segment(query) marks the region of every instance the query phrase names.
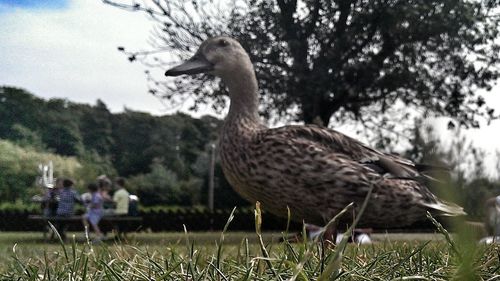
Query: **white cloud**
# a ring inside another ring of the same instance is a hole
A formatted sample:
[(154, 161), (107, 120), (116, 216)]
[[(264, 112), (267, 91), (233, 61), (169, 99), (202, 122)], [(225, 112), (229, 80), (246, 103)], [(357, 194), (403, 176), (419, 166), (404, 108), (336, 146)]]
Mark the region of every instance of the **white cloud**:
[(146, 43), (152, 23), (141, 13), (131, 13), (103, 4), (99, 1), (73, 0), (66, 9), (55, 10), (39, 9), (30, 10), (17, 8), (3, 14), (0, 18), (0, 85), (9, 85), (25, 88), (37, 95), (47, 98), (55, 97), (64, 98), (77, 102), (94, 103), (99, 97), (114, 111), (122, 111), (124, 106), (132, 109), (151, 112), (157, 114), (163, 113), (164, 107), (157, 99), (147, 93), (145, 78), (143, 74), (144, 67), (138, 63), (134, 64), (129, 63), (124, 55), (116, 50), (116, 46), (125, 46), (131, 49), (147, 49)]

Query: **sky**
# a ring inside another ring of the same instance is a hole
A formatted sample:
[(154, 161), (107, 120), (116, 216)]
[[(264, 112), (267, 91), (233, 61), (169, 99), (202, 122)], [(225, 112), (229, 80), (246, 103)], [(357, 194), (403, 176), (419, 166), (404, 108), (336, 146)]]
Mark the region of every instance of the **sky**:
[[(160, 101), (148, 93), (144, 73), (145, 67), (138, 63), (130, 64), (124, 54), (117, 51), (117, 46), (124, 46), (128, 49), (135, 50), (148, 49), (147, 40), (153, 23), (140, 13), (131, 13), (104, 4), (99, 0), (0, 0), (0, 85), (21, 87), (40, 97), (47, 98), (65, 98), (71, 101), (94, 104), (97, 99), (103, 100), (113, 113), (122, 111), (125, 107), (134, 110), (143, 111), (158, 115), (172, 113), (180, 108), (167, 110)], [(488, 166), (491, 173), (493, 165), (495, 150), (500, 150), (500, 119), (480, 129), (465, 130), (464, 134), (477, 146), (486, 150)], [(500, 85), (483, 96), (500, 113)], [(445, 129), (448, 119), (432, 120), (446, 142), (453, 135)], [(197, 116), (212, 112), (205, 110), (191, 114)], [(352, 131), (346, 129), (345, 133), (355, 137)]]
[(126, 107), (131, 109), (159, 114), (165, 113), (164, 106), (154, 97), (148, 94), (144, 73), (145, 68), (138, 63), (130, 63), (124, 54), (116, 50), (119, 45), (132, 49), (146, 49), (151, 23), (143, 14), (131, 13), (104, 4), (98, 0), (55, 0), (50, 1), (28, 0), (0, 0), (0, 85), (5, 85), (21, 87), (40, 97), (49, 98), (66, 98), (72, 101), (94, 104), (97, 99), (103, 100), (113, 112), (120, 112)]
[(67, 7), (68, 1), (66, 0), (51, 0), (47, 1), (33, 0), (1, 0), (0, 3), (4, 4), (6, 6), (12, 7), (33, 8), (39, 8), (58, 9), (62, 9)]

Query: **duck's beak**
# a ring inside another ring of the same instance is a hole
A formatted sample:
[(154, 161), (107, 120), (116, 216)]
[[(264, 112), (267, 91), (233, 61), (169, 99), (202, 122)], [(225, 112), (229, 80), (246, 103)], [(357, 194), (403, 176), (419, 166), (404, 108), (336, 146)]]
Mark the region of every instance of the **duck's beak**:
[(164, 76), (178, 76), (183, 74), (187, 74), (191, 75), (196, 74), (208, 72), (213, 70), (214, 68), (213, 64), (208, 61), (204, 55), (200, 54), (196, 54), (188, 60), (181, 64), (166, 71)]

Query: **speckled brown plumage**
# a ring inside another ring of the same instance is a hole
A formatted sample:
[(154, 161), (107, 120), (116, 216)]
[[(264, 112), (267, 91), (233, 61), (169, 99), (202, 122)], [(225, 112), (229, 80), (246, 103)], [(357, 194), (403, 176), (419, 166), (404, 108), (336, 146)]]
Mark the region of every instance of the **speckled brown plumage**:
[[(419, 171), (411, 161), (392, 155), (382, 153), (336, 131), (314, 126), (291, 126), (269, 129), (260, 122), (257, 112), (258, 106), (258, 89), (253, 67), (246, 53), (237, 41), (223, 36), (205, 41), (194, 57), (187, 63), (167, 71), (166, 75), (177, 75), (185, 73), (196, 73), (209, 71), (222, 78), (230, 93), (231, 105), (220, 136), (219, 150), (222, 167), (225, 175), (229, 182), (240, 195), (251, 202), (260, 201), (264, 209), (281, 216), (287, 216), (287, 207), (291, 209), (292, 219), (322, 225), (350, 203), (354, 202), (359, 205), (363, 200), (371, 185), (375, 185), (372, 197), (369, 202), (368, 209), (361, 219), (360, 224), (373, 227), (404, 226), (425, 218), (426, 211), (447, 215), (465, 214), (459, 206), (441, 201), (429, 191), (425, 184), (427, 176)], [(353, 218), (346, 217), (347, 222)]]

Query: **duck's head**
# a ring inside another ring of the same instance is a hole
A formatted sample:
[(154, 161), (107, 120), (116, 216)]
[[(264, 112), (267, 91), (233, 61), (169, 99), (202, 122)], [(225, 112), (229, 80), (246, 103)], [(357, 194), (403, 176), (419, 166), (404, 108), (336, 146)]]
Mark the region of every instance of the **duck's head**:
[(177, 66), (170, 69), (165, 72), (165, 76), (176, 76), (184, 74), (192, 75), (202, 73), (209, 73), (223, 78), (232, 76), (234, 73), (244, 69), (249, 69), (253, 71), (252, 65), (247, 53), (239, 43), (239, 42), (229, 37), (219, 36), (221, 37), (210, 38), (203, 42), (196, 53), (188, 60)]

